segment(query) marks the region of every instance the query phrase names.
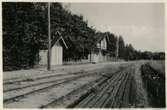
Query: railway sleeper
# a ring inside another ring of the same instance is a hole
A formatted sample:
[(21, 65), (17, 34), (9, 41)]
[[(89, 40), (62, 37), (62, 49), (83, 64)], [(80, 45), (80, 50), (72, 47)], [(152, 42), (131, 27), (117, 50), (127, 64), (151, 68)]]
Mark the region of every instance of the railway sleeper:
[(127, 108), (131, 106), (129, 106), (130, 104), (129, 98), (130, 96), (130, 88), (132, 81), (132, 77), (129, 77), (128, 81), (125, 87), (122, 99), (121, 98), (122, 102), (121, 105), (118, 107), (123, 107)]
[(120, 107), (123, 102), (123, 100), (122, 100), (125, 89), (130, 89), (125, 87), (127, 86), (125, 85), (129, 85), (128, 84), (131, 79), (131, 74), (129, 73), (127, 73), (128, 75), (126, 79), (125, 78), (124, 82), (120, 87), (118, 91), (116, 96), (117, 96), (116, 100), (113, 105), (113, 108), (120, 108)]
[[(53, 107), (57, 105), (58, 105), (60, 106), (60, 102), (62, 106), (62, 102), (64, 106), (64, 103), (63, 102), (68, 99), (69, 101), (70, 99), (70, 97), (74, 95), (72, 94), (75, 94), (80, 91), (82, 91), (90, 87), (94, 82), (99, 81), (102, 79), (100, 78), (97, 79), (96, 80), (92, 82), (88, 82), (87, 84), (82, 85), (82, 86), (75, 89), (69, 93), (64, 96), (63, 96), (48, 103), (44, 105), (42, 105), (38, 108), (48, 108)], [(85, 91), (84, 92), (85, 94)]]
[[(94, 106), (92, 106), (90, 104), (92, 104), (93, 102), (97, 97), (99, 97), (99, 93), (101, 93), (101, 91), (106, 91), (104, 90), (105, 88), (108, 87), (109, 84), (109, 85), (112, 78), (114, 78), (119, 75), (118, 74), (120, 74), (120, 73), (114, 74), (111, 78), (107, 80), (106, 82), (104, 82), (105, 84), (103, 84), (103, 87), (101, 87), (101, 89), (99, 90), (99, 92), (93, 94), (93, 93), (85, 99), (82, 101), (76, 107), (86, 108), (85, 107), (94, 107)], [(106, 87), (104, 87), (105, 85)], [(96, 101), (95, 102), (96, 102)], [(90, 106), (89, 106), (90, 105)]]
[[(88, 106), (85, 106), (86, 104), (88, 104), (88, 103), (90, 104), (93, 101), (91, 99), (94, 99), (94, 97), (98, 97), (98, 94), (99, 92), (95, 92), (95, 93), (91, 92), (92, 93), (87, 96), (86, 98), (79, 102), (78, 105), (77, 104), (74, 106), (73, 107), (77, 107), (77, 108), (80, 107), (80, 108), (83, 108)], [(99, 86), (101, 89), (98, 90), (101, 91), (104, 88), (104, 86), (106, 84), (108, 85), (108, 83), (107, 82), (109, 82), (109, 80), (106, 80), (102, 83)], [(113, 77), (115, 74), (118, 75), (118, 73), (120, 73), (120, 71), (116, 72), (114, 74), (110, 75), (110, 77), (107, 78), (107, 79)], [(102, 84), (103, 86), (101, 87)], [(104, 84), (104, 83), (106, 83)]]
[(107, 101), (105, 106), (104, 104), (105, 108), (111, 108), (116, 98), (116, 95), (121, 85), (122, 84), (123, 84), (125, 78), (126, 80), (127, 75), (125, 71), (123, 78), (122, 76), (122, 80), (120, 80), (116, 86), (115, 85), (113, 92), (112, 90), (111, 96), (110, 96), (108, 101)]
[[(82, 92), (80, 96), (76, 96), (80, 98), (75, 99), (77, 100), (75, 101), (71, 104), (66, 104), (62, 106), (68, 105), (66, 107), (72, 108), (70, 107), (72, 107), (78, 102), (84, 98), (85, 98), (85, 96), (90, 95), (88, 94), (94, 92), (92, 91), (96, 92), (93, 90), (92, 89), (98, 88), (96, 87), (102, 84), (100, 83), (102, 83), (107, 79), (105, 78), (98, 78), (100, 79), (93, 81), (96, 83), (92, 86), (91, 86), (87, 89), (86, 90), (84, 89), (81, 91), (79, 92)], [(59, 104), (60, 100), (64, 100), (65, 102), (65, 100), (68, 96), (68, 99), (70, 99), (70, 96), (75, 96), (72, 94), (77, 94), (74, 92), (78, 92), (80, 88), (77, 88), (77, 89), (71, 92), (65, 96), (64, 97), (60, 97), (60, 99), (57, 99), (45, 105), (44, 108), (53, 107)], [(61, 102), (66, 103), (62, 101), (61, 101)], [(85, 86), (84, 84), (83, 87)]]
[(110, 91), (109, 92), (110, 88), (112, 91), (113, 86), (117, 84), (117, 80), (119, 80), (121, 78), (122, 74), (121, 73), (116, 76), (118, 77), (115, 76), (112, 80), (112, 77), (109, 81), (109, 83), (108, 83), (106, 88), (99, 92), (101, 93), (97, 94), (97, 97), (93, 98), (92, 103), (93, 101), (92, 105), (88, 106), (89, 107), (98, 108), (99, 107), (104, 103), (106, 95), (108, 96)]
[(97, 93), (102, 90), (107, 86), (107, 83), (105, 83), (100, 86), (99, 87), (99, 88), (97, 92), (93, 92), (86, 97), (86, 98), (79, 102), (79, 104), (74, 107), (76, 108), (78, 107), (83, 108), (86, 104), (90, 103), (90, 102), (92, 99), (93, 98), (98, 95), (97, 94)]

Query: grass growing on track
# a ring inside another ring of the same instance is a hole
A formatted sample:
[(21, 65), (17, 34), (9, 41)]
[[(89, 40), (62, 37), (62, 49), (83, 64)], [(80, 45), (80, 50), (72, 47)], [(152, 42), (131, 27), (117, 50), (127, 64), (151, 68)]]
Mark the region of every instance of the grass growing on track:
[(160, 73), (154, 69), (149, 65), (149, 63), (148, 63), (144, 65), (142, 65), (141, 70), (142, 75), (142, 79), (144, 83), (144, 86), (148, 93), (148, 97), (150, 106), (155, 107), (163, 107), (167, 106), (165, 104), (165, 79), (164, 75)]

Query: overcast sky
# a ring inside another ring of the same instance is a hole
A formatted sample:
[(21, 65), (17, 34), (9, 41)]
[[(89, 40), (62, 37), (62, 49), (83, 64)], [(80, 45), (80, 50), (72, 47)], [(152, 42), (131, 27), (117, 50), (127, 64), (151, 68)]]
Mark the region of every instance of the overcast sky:
[(156, 3), (71, 3), (67, 5), (71, 12), (77, 14), (81, 14), (83, 15), (85, 20), (89, 20), (88, 21), (89, 26), (93, 26), (98, 30), (103, 31), (101, 32), (109, 31), (117, 35), (122, 35), (126, 43), (131, 43), (136, 49), (141, 50), (160, 51), (164, 51), (165, 46), (164, 48), (165, 43), (164, 38), (165, 40), (164, 29), (164, 4)]

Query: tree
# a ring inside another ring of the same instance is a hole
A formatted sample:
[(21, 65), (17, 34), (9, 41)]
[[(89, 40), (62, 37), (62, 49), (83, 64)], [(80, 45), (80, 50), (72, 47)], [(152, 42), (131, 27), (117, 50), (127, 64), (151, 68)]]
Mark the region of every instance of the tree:
[(2, 7), (3, 5), (3, 34), (3, 57), (4, 69), (10, 69), (8, 68), (9, 66), (12, 71), (12, 69), (16, 69), (28, 67), (32, 67), (35, 63), (37, 59), (37, 55), (40, 47), (46, 39), (47, 38), (45, 34), (47, 31), (47, 29), (45, 29), (47, 23), (46, 22), (44, 14), (42, 14), (42, 10), (36, 9), (36, 4), (30, 3), (11, 3), (3, 2)]
[[(48, 33), (47, 7), (47, 3), (25, 3), (17, 2), (13, 3), (3, 2), (2, 5), (2, 12), (3, 16), (2, 17), (3, 21), (2, 25), (3, 29), (3, 66), (4, 70), (9, 70), (33, 67), (38, 61), (38, 54), (40, 49), (47, 49), (48, 41), (48, 37), (47, 33)], [(101, 36), (107, 36), (107, 52), (109, 52), (111, 56), (115, 56), (116, 45), (117, 37), (113, 33), (109, 32), (104, 32), (96, 31), (92, 26), (88, 26), (88, 22), (83, 19), (85, 18), (81, 15), (72, 14), (68, 9), (63, 7), (61, 3), (51, 3), (51, 37), (52, 41), (55, 37), (59, 37), (55, 33), (57, 30), (61, 33), (67, 44), (69, 48), (67, 49), (63, 49), (63, 59), (70, 58), (76, 58), (78, 59), (86, 57), (96, 46), (96, 40)], [(125, 46), (125, 43), (122, 36), (119, 36), (119, 54), (121, 59), (131, 60), (142, 59), (150, 59), (150, 57), (156, 59), (165, 59), (164, 53), (141, 52), (134, 49), (131, 44)]]
[(117, 38), (113, 33), (107, 32), (106, 35), (108, 36), (107, 45), (107, 51), (109, 51), (110, 55), (114, 57), (115, 57), (116, 43)]
[(119, 56), (120, 58), (124, 58), (125, 54), (125, 44), (123, 39), (122, 36), (119, 36)]
[[(22, 68), (33, 67), (38, 60), (37, 56), (40, 49), (46, 49), (48, 40), (47, 34), (48, 30), (47, 26), (48, 22), (47, 17), (47, 4), (45, 3), (5, 3), (4, 1), (3, 6), (3, 53), (4, 69), (9, 69), (10, 66), (12, 71), (12, 69), (18, 69)], [(64, 58), (68, 57), (73, 58), (79, 58), (83, 55), (86, 55), (85, 56), (89, 53), (91, 48), (93, 48), (94, 44), (94, 40), (95, 30), (90, 27), (88, 27), (87, 22), (83, 20), (83, 16), (81, 15), (72, 14), (72, 13), (65, 9), (63, 7), (60, 3), (52, 3), (51, 6), (51, 35), (53, 40), (55, 36), (56, 38), (55, 32), (58, 31), (61, 33), (65, 40), (68, 45), (69, 49), (64, 51)], [(82, 53), (84, 52), (85, 54)]]

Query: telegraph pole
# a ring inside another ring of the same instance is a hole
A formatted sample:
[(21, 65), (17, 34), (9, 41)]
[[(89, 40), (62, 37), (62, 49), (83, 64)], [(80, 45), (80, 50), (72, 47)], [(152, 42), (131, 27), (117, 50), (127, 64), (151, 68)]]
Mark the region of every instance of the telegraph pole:
[(51, 40), (50, 27), (50, 3), (48, 1), (48, 60), (47, 69), (50, 70), (51, 68)]

